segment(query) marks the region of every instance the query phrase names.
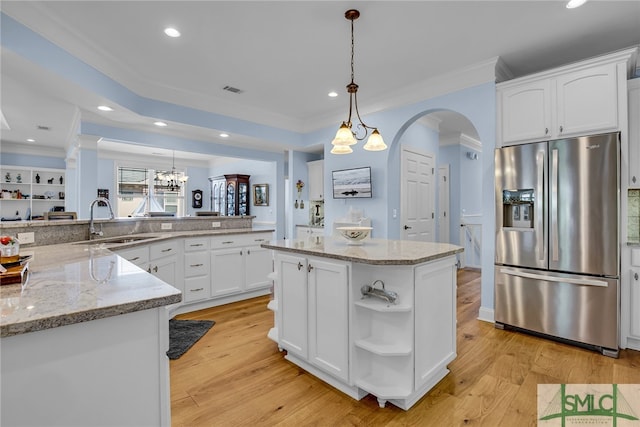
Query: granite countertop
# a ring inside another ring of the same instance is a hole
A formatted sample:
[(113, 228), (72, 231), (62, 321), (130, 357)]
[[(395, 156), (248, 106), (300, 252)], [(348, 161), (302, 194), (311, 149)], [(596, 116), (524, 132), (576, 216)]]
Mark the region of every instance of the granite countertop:
[(217, 231), (191, 231), (168, 233), (151, 233), (140, 235), (150, 239), (122, 244), (100, 242), (114, 238), (100, 239), (90, 242), (81, 242), (21, 248), (21, 255), (34, 255), (29, 264), (29, 276), (26, 285), (17, 284), (0, 286), (0, 337), (4, 337), (124, 314), (168, 305), (180, 302), (182, 298), (181, 291), (173, 287), (122, 258), (110, 250), (136, 246), (176, 238), (267, 232), (271, 230), (237, 229), (225, 229)]
[(348, 245), (344, 239), (317, 236), (303, 239), (273, 241), (260, 245), (264, 248), (354, 262), (375, 265), (413, 265), (434, 260), (463, 252), (463, 248), (455, 245), (440, 243), (406, 241), (398, 240), (374, 239), (364, 240), (362, 245)]

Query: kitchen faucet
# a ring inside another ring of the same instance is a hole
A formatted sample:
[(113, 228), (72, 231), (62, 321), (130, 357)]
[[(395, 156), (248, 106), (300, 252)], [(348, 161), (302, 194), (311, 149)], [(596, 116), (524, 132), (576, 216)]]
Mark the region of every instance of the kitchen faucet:
[(107, 198), (99, 197), (91, 202), (90, 207), (90, 212), (89, 235), (89, 240), (94, 236), (103, 236), (102, 225), (100, 231), (96, 231), (94, 225), (94, 216), (93, 212), (94, 206), (97, 202), (104, 202), (108, 206), (110, 213), (110, 219), (114, 219), (114, 214), (110, 202)]

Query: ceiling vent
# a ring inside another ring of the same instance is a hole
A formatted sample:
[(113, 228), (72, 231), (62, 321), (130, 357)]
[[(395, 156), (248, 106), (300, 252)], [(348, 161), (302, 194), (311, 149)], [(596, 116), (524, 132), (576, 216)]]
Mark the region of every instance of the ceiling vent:
[(243, 92), (242, 90), (231, 86), (226, 85), (228, 86), (223, 87), (223, 90), (231, 92), (237, 94), (239, 94)]
[(52, 129), (48, 126), (41, 125), (37, 125), (37, 129), (40, 130), (46, 131), (50, 131)]

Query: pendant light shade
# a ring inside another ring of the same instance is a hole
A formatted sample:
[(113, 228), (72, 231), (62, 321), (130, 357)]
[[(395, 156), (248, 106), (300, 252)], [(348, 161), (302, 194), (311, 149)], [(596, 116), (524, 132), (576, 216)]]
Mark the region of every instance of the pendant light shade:
[(345, 121), (344, 121), (338, 130), (334, 139), (332, 142), (333, 145), (348, 146), (356, 144), (357, 142), (353, 134)]
[[(363, 148), (370, 151), (381, 151), (387, 148), (380, 134), (376, 128), (366, 125), (361, 118), (359, 113), (357, 99), (357, 92), (359, 87), (354, 81), (354, 22), (360, 15), (360, 11), (353, 9), (345, 11), (345, 18), (351, 22), (351, 81), (346, 87), (349, 94), (349, 112), (348, 119), (341, 124), (332, 143), (333, 147), (330, 153), (337, 154), (348, 154), (353, 152), (350, 146), (368, 137), (370, 129), (372, 132), (367, 142)], [(358, 130), (364, 130), (364, 134), (360, 136), (354, 131), (351, 119), (354, 110), (359, 123), (357, 126)]]
[(366, 150), (371, 151), (381, 151), (386, 149), (387, 147), (383, 140), (382, 136), (380, 134), (376, 128), (374, 130), (367, 141), (367, 143), (362, 147)]
[(334, 145), (334, 146), (331, 151), (332, 154), (349, 154), (353, 152), (352, 148), (348, 145)]

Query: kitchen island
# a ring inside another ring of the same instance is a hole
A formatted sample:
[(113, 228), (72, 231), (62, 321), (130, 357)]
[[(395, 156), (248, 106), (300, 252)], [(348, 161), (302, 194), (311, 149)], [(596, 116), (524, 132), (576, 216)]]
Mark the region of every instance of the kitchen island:
[(446, 244), (376, 239), (367, 240), (360, 246), (350, 246), (343, 240), (319, 237), (305, 239), (273, 241), (261, 245), (274, 251), (274, 298), (268, 305), (274, 312), (274, 326), (267, 335), (278, 344), (279, 349), (287, 351), (285, 358), (355, 399), (360, 399), (369, 394), (376, 396), (381, 407), (390, 402), (405, 410), (410, 408), (449, 372), (447, 366), (456, 356), (456, 254), (463, 251), (462, 247)]
[(65, 244), (39, 247), (22, 251), (20, 255), (32, 253), (27, 284), (3, 285), (0, 289), (1, 370), (2, 376), (1, 425), (62, 425), (71, 426), (112, 425), (151, 426), (170, 425), (168, 347), (168, 313), (166, 306), (180, 302), (181, 292), (100, 245)]

